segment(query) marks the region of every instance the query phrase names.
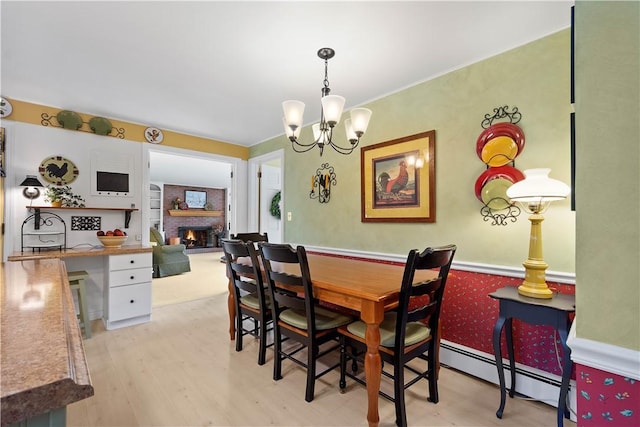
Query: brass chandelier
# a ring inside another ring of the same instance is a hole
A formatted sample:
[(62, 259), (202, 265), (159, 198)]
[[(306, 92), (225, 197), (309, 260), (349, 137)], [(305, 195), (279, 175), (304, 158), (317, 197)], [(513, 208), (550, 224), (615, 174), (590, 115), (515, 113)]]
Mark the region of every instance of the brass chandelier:
[(312, 125), (314, 141), (307, 144), (299, 141), (300, 131), (302, 127), (305, 104), (301, 101), (289, 100), (283, 102), (285, 135), (291, 140), (293, 151), (300, 153), (306, 152), (317, 146), (322, 154), (325, 146), (331, 146), (336, 152), (346, 155), (351, 154), (366, 131), (372, 112), (365, 108), (355, 108), (351, 110), (349, 119), (345, 120), (346, 135), (350, 145), (345, 147), (333, 142), (333, 130), (340, 120), (345, 102), (345, 98), (338, 95), (330, 95), (328, 76), (328, 60), (336, 54), (332, 48), (321, 48), (316, 55), (325, 61), (325, 75), (321, 91), (322, 95), (321, 99), (322, 109), (320, 122)]

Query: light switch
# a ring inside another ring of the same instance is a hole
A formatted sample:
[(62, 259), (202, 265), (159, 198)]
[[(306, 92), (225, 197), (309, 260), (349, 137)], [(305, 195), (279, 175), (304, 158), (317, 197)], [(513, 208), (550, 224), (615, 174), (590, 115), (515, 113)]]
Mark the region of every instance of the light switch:
[(290, 221), (292, 220), (292, 212), (287, 212), (287, 220)]

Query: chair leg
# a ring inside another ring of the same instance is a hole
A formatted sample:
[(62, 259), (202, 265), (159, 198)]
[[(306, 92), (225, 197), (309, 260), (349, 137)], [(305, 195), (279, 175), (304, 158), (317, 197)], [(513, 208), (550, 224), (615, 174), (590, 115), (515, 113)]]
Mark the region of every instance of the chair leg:
[(358, 361), (357, 359), (358, 355), (357, 351), (355, 347), (352, 347), (352, 367), (351, 365), (352, 372), (354, 375), (357, 374), (359, 368), (358, 367)]
[(396, 416), (396, 424), (400, 427), (406, 427), (407, 423), (406, 410), (404, 397), (404, 367), (402, 362), (400, 361), (394, 364), (394, 397)]
[(260, 365), (264, 365), (266, 357), (267, 323), (265, 319), (260, 320), (259, 342), (258, 363)]
[(82, 314), (81, 316), (85, 335), (86, 338), (91, 338), (91, 323), (89, 318), (84, 279), (77, 280), (79, 284), (78, 297), (79, 309)]
[(243, 329), (242, 325), (243, 321), (243, 316), (239, 308), (240, 307), (236, 307), (236, 350), (237, 352), (242, 351), (243, 347)]
[(281, 372), (281, 368), (282, 356), (281, 357), (282, 349), (281, 351), (282, 338), (280, 334), (279, 329), (276, 324), (276, 320), (274, 320), (274, 327), (273, 331), (274, 335), (274, 368), (273, 379), (277, 381), (282, 378)]
[(340, 392), (343, 393), (345, 392), (346, 384), (346, 372), (345, 374), (347, 357), (346, 352), (346, 341), (343, 335), (340, 335), (340, 375), (339, 384)]
[(315, 361), (317, 357), (318, 352), (318, 348), (313, 346), (308, 346), (307, 375), (307, 379), (305, 399), (308, 403), (309, 402), (313, 401), (314, 395), (314, 391), (316, 371), (316, 365)]
[[(432, 353), (429, 353), (428, 366), (429, 399), (427, 400), (433, 403), (438, 403), (439, 400), (437, 382), (439, 373), (438, 368), (439, 362), (436, 357), (432, 357)], [(435, 349), (431, 348), (427, 351), (431, 352)]]

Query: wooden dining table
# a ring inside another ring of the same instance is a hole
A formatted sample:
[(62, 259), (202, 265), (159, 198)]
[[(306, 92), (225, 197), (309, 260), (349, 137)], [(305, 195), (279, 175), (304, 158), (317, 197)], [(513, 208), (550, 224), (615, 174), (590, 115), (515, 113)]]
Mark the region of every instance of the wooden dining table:
[[(367, 419), (370, 426), (378, 426), (379, 421), (378, 402), (378, 394), (380, 387), (382, 366), (378, 348), (380, 343), (380, 332), (379, 327), (386, 311), (393, 309), (398, 305), (399, 292), (405, 265), (367, 261), (328, 255), (308, 254), (309, 265), (315, 297), (319, 300), (360, 312), (360, 319), (367, 324), (366, 336), (365, 375), (367, 387), (368, 401)], [(231, 339), (235, 339), (235, 310), (233, 285), (230, 281), (228, 303)], [(436, 272), (429, 270), (417, 270), (415, 276), (416, 281), (430, 279), (437, 276)], [(293, 267), (283, 264), (279, 266), (272, 263), (272, 268), (279, 268), (286, 272), (298, 274), (295, 270), (287, 271)]]

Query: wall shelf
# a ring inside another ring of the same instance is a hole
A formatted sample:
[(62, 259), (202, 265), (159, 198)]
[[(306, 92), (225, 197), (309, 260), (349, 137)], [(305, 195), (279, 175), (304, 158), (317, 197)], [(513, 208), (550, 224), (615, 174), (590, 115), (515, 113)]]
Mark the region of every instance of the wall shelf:
[(124, 228), (128, 228), (130, 223), (131, 215), (132, 211), (139, 211), (135, 208), (106, 208), (76, 207), (63, 207), (41, 206), (26, 206), (27, 209), (33, 209), (35, 213), (36, 225), (38, 223), (40, 216), (41, 209), (52, 210), (89, 210), (112, 211), (123, 211), (125, 215), (125, 223)]
[(191, 210), (168, 210), (169, 216), (181, 216), (204, 217), (217, 217), (222, 216), (223, 211), (219, 211)]

